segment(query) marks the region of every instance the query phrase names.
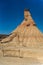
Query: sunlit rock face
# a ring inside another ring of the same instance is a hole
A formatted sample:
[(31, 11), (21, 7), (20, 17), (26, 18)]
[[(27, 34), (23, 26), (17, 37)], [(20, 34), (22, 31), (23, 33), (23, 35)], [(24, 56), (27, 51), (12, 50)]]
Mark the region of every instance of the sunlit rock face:
[(41, 56), (42, 58), (43, 54), (43, 34), (40, 32), (32, 18), (30, 12), (27, 10), (25, 10), (24, 13), (24, 19), (22, 23), (10, 34), (12, 35), (10, 35), (6, 38), (1, 41), (2, 44), (1, 45), (3, 48), (2, 49), (4, 53), (4, 56), (11, 56), (24, 57), (40, 57)]

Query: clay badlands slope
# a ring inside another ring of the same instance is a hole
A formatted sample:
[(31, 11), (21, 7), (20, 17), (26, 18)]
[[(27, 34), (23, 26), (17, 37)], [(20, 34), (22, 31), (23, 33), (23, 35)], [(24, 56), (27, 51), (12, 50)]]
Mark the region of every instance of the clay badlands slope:
[(3, 48), (2, 49), (4, 52), (4, 57), (6, 55), (7, 56), (11, 56), (24, 57), (39, 57), (43, 56), (43, 35), (39, 30), (33, 20), (31, 16), (29, 16), (28, 20), (23, 20), (23, 21), (11, 34), (11, 35), (1, 41), (1, 45)]

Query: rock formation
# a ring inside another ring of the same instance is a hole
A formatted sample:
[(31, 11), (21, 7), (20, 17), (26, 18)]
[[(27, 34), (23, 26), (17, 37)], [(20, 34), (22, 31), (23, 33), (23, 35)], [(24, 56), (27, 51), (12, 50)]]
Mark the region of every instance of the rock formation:
[(32, 18), (29, 11), (27, 10), (25, 10), (24, 13), (24, 18), (25, 18), (21, 24), (11, 33), (11, 35), (1, 41), (1, 44), (4, 57), (5, 56), (11, 56), (24, 57), (39, 57), (43, 55), (43, 34), (40, 32)]

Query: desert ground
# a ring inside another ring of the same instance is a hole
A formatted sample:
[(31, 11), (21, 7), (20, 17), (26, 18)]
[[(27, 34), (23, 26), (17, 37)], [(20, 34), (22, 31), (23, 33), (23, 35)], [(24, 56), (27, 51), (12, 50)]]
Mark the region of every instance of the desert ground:
[(42, 60), (43, 59), (38, 60), (40, 59), (32, 58), (33, 57), (27, 58), (23, 58), (11, 57), (0, 57), (0, 65), (43, 65)]

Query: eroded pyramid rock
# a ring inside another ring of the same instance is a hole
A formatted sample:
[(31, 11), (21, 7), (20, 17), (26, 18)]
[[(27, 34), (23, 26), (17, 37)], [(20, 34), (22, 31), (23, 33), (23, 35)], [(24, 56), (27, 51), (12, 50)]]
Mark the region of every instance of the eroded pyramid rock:
[[(30, 57), (28, 56), (33, 57), (39, 57), (43, 55), (42, 48), (43, 50), (43, 34), (40, 32), (32, 18), (29, 12), (27, 11), (29, 10), (25, 10), (24, 13), (24, 18), (25, 18), (21, 24), (11, 33), (11, 35), (1, 41), (1, 43), (4, 43), (2, 44), (3, 46), (4, 55), (12, 56), (25, 57)], [(40, 53), (42, 54), (39, 54)]]

